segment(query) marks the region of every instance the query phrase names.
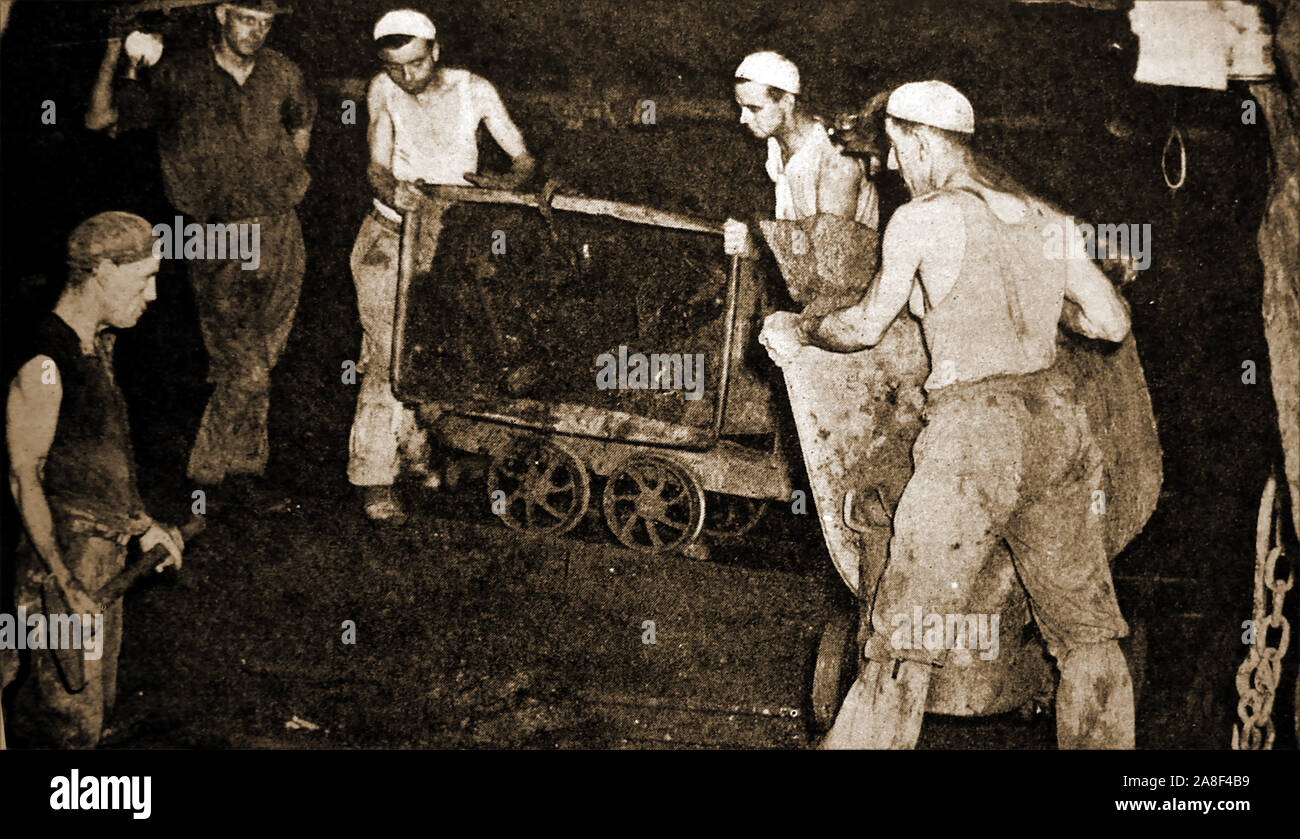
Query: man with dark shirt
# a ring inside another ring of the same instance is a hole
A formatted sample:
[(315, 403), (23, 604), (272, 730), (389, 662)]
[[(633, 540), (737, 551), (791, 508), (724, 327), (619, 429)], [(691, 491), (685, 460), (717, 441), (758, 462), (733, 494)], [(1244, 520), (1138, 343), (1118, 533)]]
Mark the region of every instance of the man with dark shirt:
[(262, 476), (268, 460), (267, 420), (271, 373), (285, 345), (297, 307), (305, 265), (304, 245), (296, 210), (311, 181), (305, 162), (316, 105), (296, 64), (264, 44), (275, 14), (289, 11), (271, 0), (221, 4), (215, 12), (221, 31), (209, 48), (168, 60), (155, 69), (147, 86), (133, 80), (144, 63), (143, 56), (130, 56), (127, 78), (117, 91), (114, 109), (113, 71), (122, 48), (120, 39), (110, 40), (86, 122), (94, 130), (155, 128), (167, 198), (190, 221), (209, 226), (230, 225), (257, 245), (252, 259), (209, 253), (190, 261), (189, 269), (210, 364), (209, 379), (214, 387), (189, 459), (187, 475), (201, 486), (215, 487), (231, 476)]
[(180, 566), (183, 543), (177, 530), (152, 521), (138, 494), (125, 402), (113, 376), (111, 327), (131, 328), (154, 298), (159, 259), (153, 255), (152, 227), (144, 218), (123, 212), (108, 212), (86, 219), (68, 238), (68, 283), (54, 308), (35, 328), (35, 344), (8, 389), (6, 442), (10, 459), (9, 483), (25, 529), (18, 556), (16, 604), (29, 615), (42, 614), (42, 586), (49, 575), (61, 582), (73, 614), (103, 614), (103, 636), (95, 641), (97, 655), (85, 654), (86, 688), (70, 693), (59, 678), (52, 654), (35, 649), (31, 674), (18, 699), (34, 729), (28, 733), (34, 744), (62, 747), (95, 747), (101, 736), (104, 719), (114, 702), (122, 625), (122, 604), (95, 604), (89, 595), (123, 569), (127, 541), (139, 535), (142, 552), (163, 544), (172, 556), (163, 564)]

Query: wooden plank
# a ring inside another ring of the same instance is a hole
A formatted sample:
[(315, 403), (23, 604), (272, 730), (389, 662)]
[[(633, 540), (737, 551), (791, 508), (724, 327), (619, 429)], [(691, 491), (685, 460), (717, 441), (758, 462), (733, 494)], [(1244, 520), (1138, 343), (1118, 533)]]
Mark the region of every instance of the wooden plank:
[[(650, 207), (603, 199), (564, 195), (554, 195), (550, 203), (551, 209), (614, 218), (632, 223), (716, 235), (722, 235), (722, 224), (705, 219), (655, 209)], [(511, 191), (447, 185), (421, 185), (425, 194), (434, 199), (466, 202), (511, 204), (539, 208), (541, 203), (537, 195)]]

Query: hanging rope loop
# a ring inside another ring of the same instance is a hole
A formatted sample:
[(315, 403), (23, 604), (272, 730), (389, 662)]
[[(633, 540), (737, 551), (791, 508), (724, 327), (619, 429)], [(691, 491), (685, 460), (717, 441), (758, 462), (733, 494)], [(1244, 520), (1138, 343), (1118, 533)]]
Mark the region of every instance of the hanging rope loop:
[[(1179, 128), (1175, 125), (1171, 128), (1162, 151), (1161, 163), (1162, 175), (1167, 186), (1171, 191), (1175, 191), (1183, 186), (1185, 182), (1187, 167), (1187, 154), (1184, 140)], [(1171, 147), (1177, 141), (1179, 153), (1179, 161), (1178, 176), (1175, 183), (1171, 178), (1169, 172), (1169, 155)]]

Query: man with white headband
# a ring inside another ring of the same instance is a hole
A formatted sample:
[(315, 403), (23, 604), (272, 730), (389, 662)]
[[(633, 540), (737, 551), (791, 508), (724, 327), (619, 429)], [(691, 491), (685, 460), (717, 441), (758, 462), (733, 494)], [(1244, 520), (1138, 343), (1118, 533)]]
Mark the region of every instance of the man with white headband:
[(893, 215), (884, 236), (881, 270), (861, 303), (819, 319), (779, 312), (768, 319), (762, 338), (779, 364), (809, 342), (842, 353), (875, 345), (907, 304), (920, 320), (931, 362), (924, 429), (913, 447), (914, 472), (896, 508), (889, 558), (876, 592), (864, 666), (823, 745), (830, 748), (907, 748), (916, 744), (933, 668), (944, 664), (947, 650), (894, 648), (901, 614), (965, 614), (992, 552), (1005, 539), (1032, 602), (1033, 615), (1061, 671), (1057, 701), (1058, 743), (1061, 748), (1133, 748), (1134, 740), (1133, 684), (1117, 640), (1129, 632), (1116, 601), (1101, 522), (1091, 507), (1101, 480), (1100, 452), (1067, 374), (1054, 367), (1058, 322), (1090, 338), (1119, 343), (1129, 334), (1128, 310), (1099, 269), (1086, 259), (1052, 259), (1042, 245), (1048, 233), (1077, 237), (1075, 226), (1051, 207), (983, 171), (970, 147), (975, 115), (967, 97), (943, 82), (904, 84), (889, 97), (886, 122), (890, 169), (899, 169), (913, 198)]
[[(775, 218), (782, 220), (801, 220), (821, 213), (847, 218), (874, 229), (878, 226), (878, 197), (874, 184), (868, 179), (862, 161), (842, 154), (829, 138), (825, 126), (807, 113), (800, 99), (801, 85), (797, 66), (776, 52), (762, 51), (747, 56), (735, 71), (735, 98), (741, 109), (740, 123), (760, 139), (768, 140), (767, 171), (775, 186)], [(749, 233), (746, 224), (729, 218), (724, 231), (727, 254), (745, 253)]]
[[(394, 397), (390, 383), (393, 320), (397, 285), (401, 214), (398, 209), (421, 205), (416, 182), (513, 189), (532, 176), (535, 164), (492, 83), (470, 72), (438, 65), (440, 49), (434, 24), (426, 15), (409, 9), (387, 13), (374, 26), (373, 37), (385, 70), (371, 80), (368, 91), (370, 161), (367, 173), (375, 194), (373, 210), (363, 222), (350, 257), (364, 335), (360, 365), (363, 378), (350, 439), (349, 482), (362, 488), (365, 512), (375, 521), (401, 522), (406, 514), (393, 490), (404, 452), (412, 471), (425, 472), (427, 455), (423, 434), (416, 423), (414, 413)], [(513, 161), (512, 170), (504, 175), (478, 174), (477, 131), (482, 124)], [(440, 214), (429, 204), (422, 211), (423, 239), (434, 242)], [(436, 487), (440, 478), (426, 472), (426, 484)]]

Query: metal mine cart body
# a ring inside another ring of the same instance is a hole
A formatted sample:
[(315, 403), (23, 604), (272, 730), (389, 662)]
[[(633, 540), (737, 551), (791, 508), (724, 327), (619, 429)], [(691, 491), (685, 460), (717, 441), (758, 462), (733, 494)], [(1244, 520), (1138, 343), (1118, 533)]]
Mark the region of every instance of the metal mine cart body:
[[(487, 500), (505, 524), (522, 531), (559, 535), (574, 527), (595, 504), (620, 543), (646, 552), (689, 551), (707, 527), (720, 535), (749, 528), (768, 500), (790, 500), (793, 487), (772, 398), (780, 378), (757, 344), (763, 296), (750, 261), (723, 256), (718, 223), (612, 201), (456, 187), (426, 187), (425, 202), (404, 217), (392, 370), (393, 388), (451, 448), (488, 457)], [(926, 360), (916, 324), (901, 318), (879, 348), (811, 364), (804, 372), (784, 371), (801, 447), (829, 556), (861, 606), (821, 631), (813, 676), (812, 707), (815, 722), (828, 725), (857, 669), (864, 626), (889, 539), (892, 511), (911, 471), (910, 447), (920, 427), (918, 391)], [(1040, 640), (1022, 631), (1031, 623), (1027, 597), (1006, 552), (993, 559), (976, 612), (1001, 614), (1000, 653), (994, 660), (960, 656), (938, 673), (927, 704), (929, 712), (970, 716), (1027, 708), (1050, 700), (1054, 681)], [(1138, 365), (1131, 341), (1120, 351), (1127, 364)], [(600, 499), (593, 498), (593, 475), (604, 479)], [(794, 383), (801, 374), (809, 385), (801, 394)], [(859, 365), (847, 376), (836, 365)]]
[[(830, 722), (855, 672), (879, 581), (886, 565), (894, 512), (913, 471), (911, 448), (922, 428), (923, 383), (931, 371), (918, 322), (905, 314), (896, 319), (877, 346), (855, 352), (829, 352), (810, 346), (783, 362), (783, 374), (807, 472), (832, 562), (859, 605), (857, 626), (850, 617), (831, 623), (822, 635), (813, 685), (813, 712), (819, 722)], [(1055, 364), (1068, 374), (1102, 454), (1103, 482), (1090, 514), (1097, 515), (1111, 560), (1137, 535), (1155, 508), (1161, 482), (1160, 449), (1143, 372), (1132, 336), (1117, 347), (1102, 348), (1060, 333)], [(1030, 602), (1004, 542), (989, 558), (966, 608), (962, 627), (954, 627), (956, 647), (932, 678), (926, 712), (962, 716), (980, 716), (1050, 704), (1056, 684), (1039, 635), (1025, 632), (1031, 625)], [(817, 216), (797, 221), (764, 222), (761, 227), (790, 289), (802, 289), (816, 311), (831, 311), (859, 300), (876, 274), (877, 252), (874, 232), (833, 217)], [(1136, 622), (1124, 645), (1140, 691), (1145, 663), (1145, 632)], [(976, 616), (986, 617), (996, 638), (975, 629)]]
[[(772, 386), (743, 364), (756, 345), (751, 336), (760, 297), (749, 262), (723, 256), (719, 224), (617, 202), (560, 196), (548, 201), (517, 193), (452, 187), (428, 187), (428, 200), (403, 223), (392, 385), (399, 400), (420, 405), (422, 418), (450, 448), (488, 456), (488, 498), (503, 523), (521, 530), (559, 535), (573, 527), (597, 504), (615, 537), (629, 547), (655, 552), (688, 549), (706, 529), (735, 533), (753, 525), (766, 500), (791, 498), (791, 476), (772, 418)], [(591, 475), (605, 478), (602, 498), (592, 498)]]

